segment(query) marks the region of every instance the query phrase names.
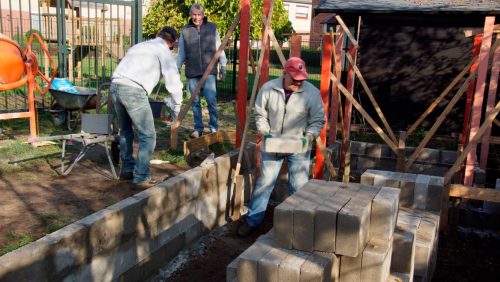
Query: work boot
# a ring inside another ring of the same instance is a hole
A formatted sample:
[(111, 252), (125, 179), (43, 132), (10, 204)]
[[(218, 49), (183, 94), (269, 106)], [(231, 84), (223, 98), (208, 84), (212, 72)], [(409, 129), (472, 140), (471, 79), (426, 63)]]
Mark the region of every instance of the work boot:
[(150, 179), (137, 183), (133, 183), (132, 190), (145, 190), (154, 186), (159, 183), (158, 182), (158, 181), (151, 178)]
[(255, 228), (256, 227), (251, 226), (245, 221), (243, 225), (239, 228), (237, 233), (238, 235), (239, 236), (243, 238), (247, 237)]

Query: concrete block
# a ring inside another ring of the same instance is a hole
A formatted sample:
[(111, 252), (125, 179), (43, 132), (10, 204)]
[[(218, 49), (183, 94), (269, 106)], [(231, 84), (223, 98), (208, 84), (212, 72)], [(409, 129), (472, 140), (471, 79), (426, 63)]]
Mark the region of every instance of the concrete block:
[(280, 281), (300, 281), (300, 277), (301, 269), (302, 265), (310, 254), (306, 252), (304, 252), (293, 250), (288, 250), (288, 255), (282, 260), (279, 268), (278, 279)]
[(399, 181), (400, 185), (401, 192), (400, 197), (400, 206), (407, 207), (412, 207), (413, 204), (416, 176), (415, 174), (403, 173), (397, 173), (395, 174)]
[(376, 170), (376, 176), (374, 180), (373, 186), (383, 186), (388, 187), (399, 188), (400, 186), (400, 182), (397, 178), (397, 174), (391, 171), (378, 170), (377, 172)]
[(365, 150), (368, 143), (355, 141), (351, 141), (351, 154), (354, 155), (365, 155)]
[(100, 253), (104, 251), (111, 250), (122, 243), (123, 240), (135, 233), (137, 224), (140, 220), (142, 204), (137, 199), (130, 197), (107, 208), (90, 215), (74, 223), (89, 227), (89, 236), (88, 238), (90, 246), (88, 246), (92, 252), (92, 256)]
[(365, 248), (362, 255), (361, 281), (376, 281), (385, 282), (389, 275), (390, 271), (392, 248), (392, 241), (373, 239), (368, 242)]
[(440, 162), (440, 151), (436, 149), (427, 148), (423, 148), (420, 154), (417, 158), (416, 161), (419, 162), (430, 163), (435, 164)]
[(331, 274), (328, 281), (336, 282), (340, 281), (340, 257), (333, 253), (327, 252), (314, 252), (315, 255), (321, 256), (327, 259), (331, 262)]
[(364, 143), (366, 144), (365, 147), (366, 147), (364, 155), (367, 156), (379, 159), (382, 157), (382, 144), (372, 143)]
[(379, 192), (374, 198), (372, 202), (372, 207), (370, 221), (370, 234), (372, 238), (377, 238), (385, 240), (390, 240), (393, 235), (394, 229), (396, 225), (398, 211), (400, 190), (396, 188), (382, 187)]
[(228, 282), (232, 281), (236, 279), (237, 281), (237, 273), (240, 259), (238, 256), (237, 258), (233, 260), (230, 264), (227, 265), (226, 270), (226, 281)]
[(370, 218), (371, 203), (363, 206), (359, 204), (355, 200), (351, 199), (341, 210), (338, 214), (336, 245), (336, 254), (353, 257), (357, 257), (362, 251), (368, 239), (369, 229), (369, 216)]
[(281, 262), (285, 259), (288, 254), (287, 250), (276, 248), (272, 248), (269, 252), (262, 257), (258, 262), (258, 281), (263, 281), (278, 282), (280, 277), (278, 275)]
[(408, 228), (397, 227), (394, 232), (393, 241), (393, 245), (391, 265), (391, 272), (395, 272), (406, 273), (412, 277), (414, 272), (414, 260), (415, 256), (416, 236), (416, 226), (412, 227), (408, 225)]
[(428, 193), (426, 205), (426, 210), (432, 211), (436, 212), (441, 213), (442, 207), (442, 200), (444, 188), (444, 179), (443, 177), (435, 176), (431, 176), (430, 179), (428, 189)]
[(273, 220), (274, 222), (273, 226), (274, 230), (274, 242), (276, 246), (282, 248), (291, 249), (293, 240), (293, 217), (294, 209), (304, 201), (307, 197), (307, 193), (301, 189), (293, 195), (289, 197), (283, 202), (274, 209), (274, 216)]
[(273, 226), (275, 230), (274, 241), (275, 245), (282, 248), (291, 249), (293, 240), (293, 212), (297, 203), (286, 201), (281, 204), (275, 208), (274, 213), (274, 224)]
[(395, 171), (397, 170), (396, 165), (397, 165), (397, 161), (395, 155), (391, 157), (383, 157), (380, 159), (379, 168), (379, 169), (389, 171)]
[(292, 245), (294, 249), (305, 251), (313, 251), (314, 247), (315, 215), (315, 210), (319, 203), (306, 200), (301, 204), (295, 207), (293, 214), (293, 234)]
[(454, 164), (458, 156), (457, 152), (455, 151), (450, 151), (442, 150), (440, 154), (440, 162), (443, 164), (447, 164), (451, 165)]
[(372, 169), (368, 169), (362, 174), (360, 179), (360, 183), (366, 185), (373, 185), (376, 174)]
[[(359, 156), (357, 159), (357, 165), (354, 167), (358, 170), (364, 170), (377, 168), (379, 167), (380, 159), (378, 158), (363, 156)], [(351, 169), (353, 168), (351, 165)]]
[(307, 139), (303, 137), (298, 138), (293, 136), (272, 136), (274, 137), (263, 138), (263, 151), (269, 153), (303, 153), (307, 151), (308, 146)]
[(476, 187), (484, 187), (484, 186), (486, 182), (486, 172), (485, 170), (478, 167), (475, 167), (474, 170), (474, 176), (473, 181), (474, 179), (474, 184), (472, 184)]
[[(203, 173), (204, 168), (200, 167), (197, 167), (190, 170), (186, 171), (179, 175), (173, 178), (179, 177), (179, 178), (183, 179), (184, 187), (184, 191), (180, 191), (178, 196), (179, 200), (188, 201), (192, 201), (190, 200), (206, 195), (202, 191), (202, 178), (209, 176), (207, 173)], [(215, 179), (216, 175), (211, 176)], [(211, 165), (210, 167), (216, 167)], [(215, 171), (212, 172), (215, 174)]]
[(323, 204), (318, 206), (315, 211), (314, 236), (314, 250), (329, 252), (335, 252), (338, 213), (352, 197), (343, 192), (339, 192), (324, 201)]
[(361, 280), (362, 258), (362, 257), (361, 253), (358, 257), (341, 256), (340, 263), (340, 281), (343, 282), (360, 282)]
[(246, 250), (240, 255), (240, 261), (237, 273), (237, 277), (239, 282), (252, 282), (258, 281), (258, 261), (272, 249), (271, 245), (263, 242), (264, 241), (260, 241), (255, 243)]
[(415, 184), (414, 195), (414, 202), (413, 204), (414, 208), (420, 209), (422, 210), (426, 210), (426, 206), (428, 194), (428, 187), (430, 179), (429, 175), (418, 174), (416, 178)]
[(303, 264), (301, 266), (300, 277), (300, 281), (317, 281), (321, 282), (325, 281), (329, 281), (331, 275), (331, 271), (332, 263), (329, 259), (318, 255), (312, 254), (307, 257)]
[[(499, 203), (487, 202), (485, 201), (483, 204), (483, 208), (486, 212), (491, 213), (500, 213), (500, 205)], [(495, 190), (499, 191), (500, 189), (500, 178), (497, 178), (496, 181)]]
[(152, 222), (164, 214), (175, 210), (186, 202), (185, 191), (186, 184), (185, 179), (179, 176), (176, 176), (161, 183), (156, 186), (134, 195), (133, 198), (141, 202), (143, 208), (142, 215), (142, 219), (148, 222)]
[(43, 237), (42, 238), (32, 243), (26, 245), (12, 252), (10, 252), (0, 257), (0, 280), (8, 282), (27, 281), (46, 281), (45, 277), (50, 277), (55, 270), (52, 264), (49, 260), (41, 259), (49, 255), (51, 251), (51, 246), (54, 241), (51, 238)]

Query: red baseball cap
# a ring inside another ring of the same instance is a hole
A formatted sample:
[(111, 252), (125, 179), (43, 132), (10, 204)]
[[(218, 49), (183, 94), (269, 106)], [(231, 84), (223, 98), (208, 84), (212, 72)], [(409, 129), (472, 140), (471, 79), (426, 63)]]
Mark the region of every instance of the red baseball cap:
[(305, 63), (301, 58), (297, 57), (291, 57), (286, 61), (285, 66), (285, 71), (289, 73), (294, 80), (305, 80), (309, 77), (308, 76)]

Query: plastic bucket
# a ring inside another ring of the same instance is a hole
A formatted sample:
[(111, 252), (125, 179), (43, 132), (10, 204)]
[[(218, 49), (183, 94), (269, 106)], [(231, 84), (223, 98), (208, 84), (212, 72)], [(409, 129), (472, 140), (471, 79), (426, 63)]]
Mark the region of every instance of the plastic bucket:
[(164, 114), (165, 109), (165, 105), (163, 102), (155, 101), (149, 101), (150, 105), (153, 115), (154, 118), (159, 118), (163, 116)]

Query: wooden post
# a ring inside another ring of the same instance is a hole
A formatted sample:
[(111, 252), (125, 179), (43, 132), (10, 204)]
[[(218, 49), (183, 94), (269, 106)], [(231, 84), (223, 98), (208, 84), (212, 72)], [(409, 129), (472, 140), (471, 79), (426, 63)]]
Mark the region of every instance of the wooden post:
[[(246, 119), (246, 115), (248, 84), (248, 59), (250, 50), (249, 45), (250, 21), (250, 0), (241, 0), (240, 5), (241, 12), (240, 27), (240, 50), (239, 54), (238, 77), (237, 109), (237, 115), (241, 124), (245, 124)], [(241, 146), (242, 127), (237, 128), (236, 141), (236, 148)]]
[[(461, 143), (462, 147), (466, 146), (469, 127), (470, 115), (471, 111), (472, 103), (473, 92), (475, 87), (475, 80), (469, 84), (467, 91), (467, 95), (465, 108)], [(482, 34), (477, 34), (474, 38), (473, 48), (472, 53), (473, 58), (478, 57), (482, 40)], [(477, 59), (470, 67), (469, 73), (471, 73), (476, 70), (479, 63)]]
[[(482, 113), (483, 98), (484, 94), (490, 48), (491, 44), (495, 20), (495, 16), (487, 16), (485, 22), (483, 36), (479, 57), (478, 74), (476, 87), (474, 95), (469, 138), (469, 144), (471, 141), (475, 134), (476, 135), (478, 131)], [(477, 145), (474, 145), (468, 155), (466, 161), (464, 184), (468, 186), (471, 186), (473, 182), (473, 171), (476, 165), (476, 153)]]
[[(328, 98), (330, 91), (331, 80), (328, 78), (331, 72), (332, 60), (332, 38), (330, 34), (324, 34), (323, 40), (321, 71), (320, 92), (323, 102), (325, 114), (326, 112), (327, 114), (329, 106), (328, 103)], [(318, 179), (322, 179), (323, 177), (324, 165), (325, 157), (321, 150), (316, 150), (316, 160), (313, 174), (313, 178)], [(321, 146), (326, 143), (326, 136), (327, 126), (326, 123), (319, 135), (319, 139), (316, 140), (322, 142)], [(321, 145), (317, 144), (318, 148)]]
[(290, 57), (300, 57), (301, 53), (301, 36), (295, 34), (291, 36)]
[[(262, 44), (266, 44), (262, 47), (266, 48), (264, 50), (264, 59), (262, 63), (261, 69), (261, 73), (258, 88), (262, 87), (263, 84), (269, 80), (269, 64), (270, 48), (270, 44), (269, 39), (268, 41), (266, 37), (266, 40), (262, 40)], [(268, 17), (272, 16), (271, 3), (275, 0), (264, 0), (263, 7), (263, 15), (267, 17)], [(265, 35), (267, 38), (268, 36), (268, 32), (267, 35), (265, 29), (265, 24), (264, 23), (263, 30), (263, 39)], [(249, 106), (253, 107), (253, 104)]]
[[(498, 86), (498, 81), (500, 70), (500, 48), (496, 48), (493, 57), (492, 66), (490, 76), (489, 90), (488, 94), (486, 110), (485, 114), (488, 115), (492, 110), (495, 104), (495, 100)], [(487, 162), (488, 156), (491, 133), (491, 126), (488, 128), (483, 136), (481, 144), (480, 163), (480, 168), (486, 169)], [(500, 34), (496, 34), (497, 42), (500, 42)]]
[(398, 172), (405, 172), (405, 160), (406, 162), (405, 153), (405, 148), (406, 136), (406, 132), (404, 131), (400, 131), (399, 136), (398, 145), (397, 164), (396, 168)]
[(344, 171), (343, 178), (343, 182), (345, 183), (349, 183), (350, 169), (351, 151), (350, 153), (351, 147), (351, 142), (350, 140), (346, 140), (345, 147)]
[[(336, 140), (336, 137), (338, 125), (338, 120), (339, 112), (342, 112), (341, 108), (341, 104), (340, 93), (335, 83), (332, 87), (330, 109), (328, 144), (334, 144)], [(337, 28), (336, 36), (335, 45), (332, 49), (334, 61), (334, 69), (333, 71), (336, 77), (340, 80), (341, 78), (341, 72), (342, 64), (341, 60), (342, 52), (342, 47), (344, 40), (343, 33), (340, 32), (340, 27)]]

